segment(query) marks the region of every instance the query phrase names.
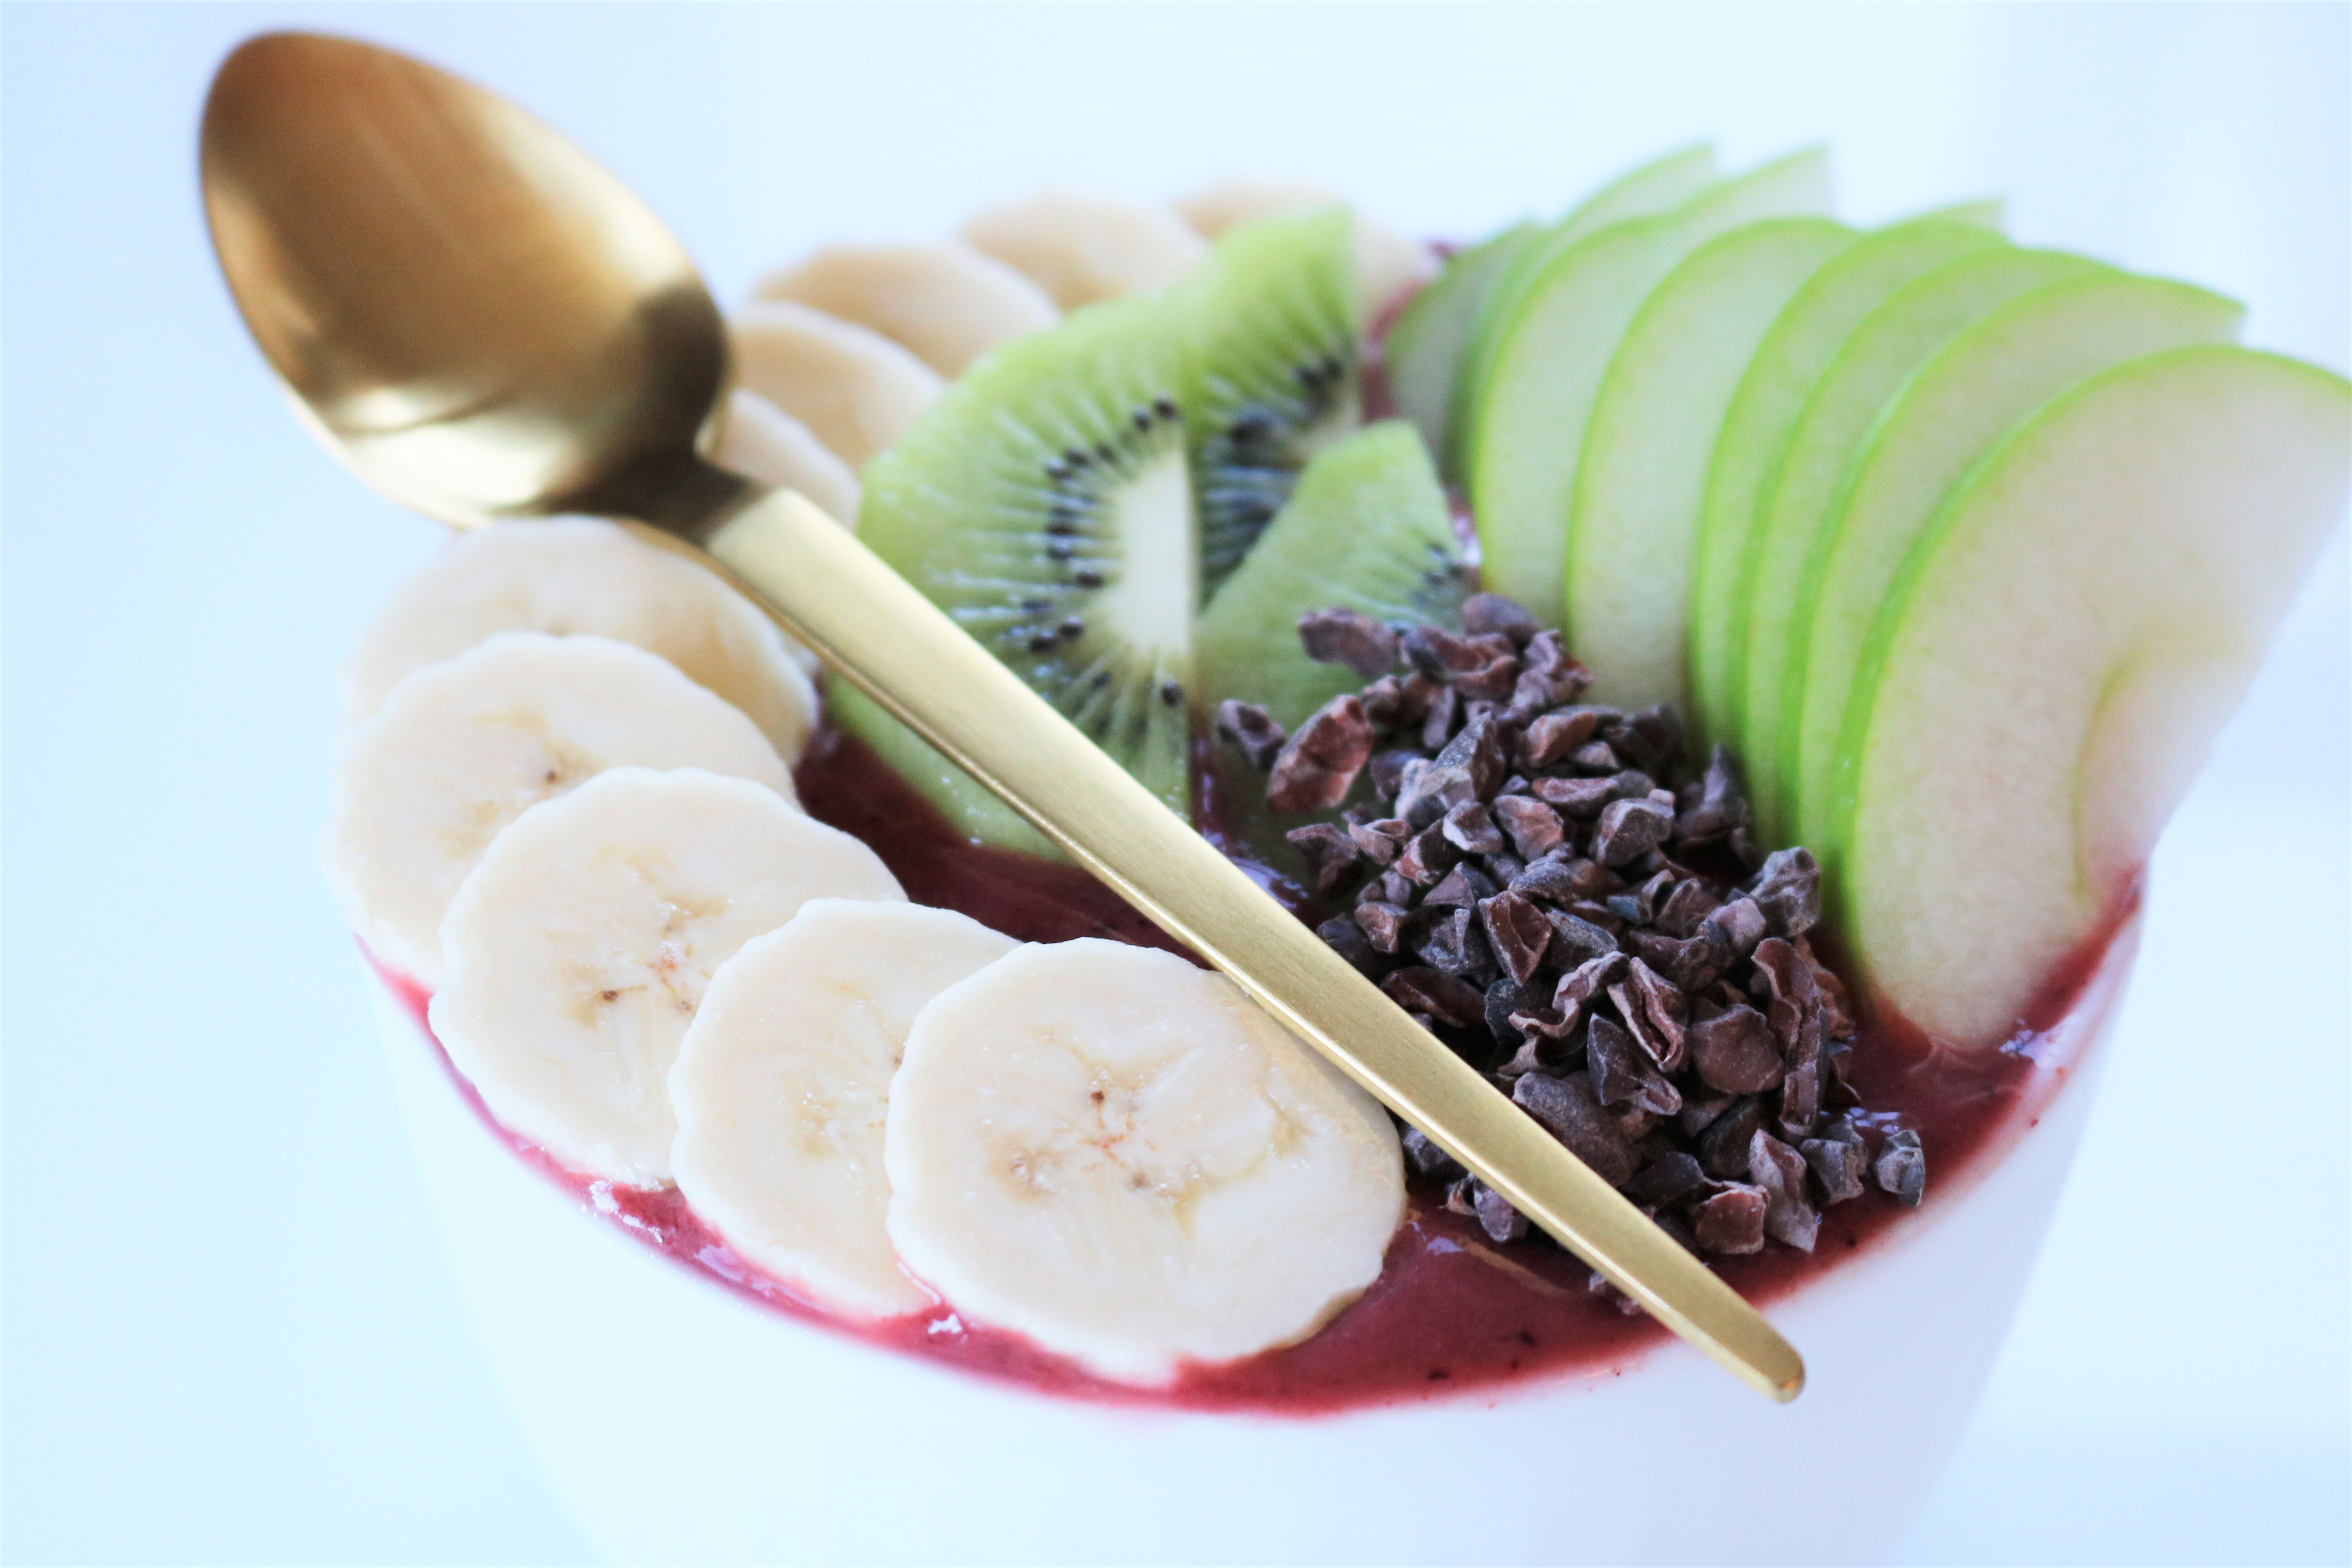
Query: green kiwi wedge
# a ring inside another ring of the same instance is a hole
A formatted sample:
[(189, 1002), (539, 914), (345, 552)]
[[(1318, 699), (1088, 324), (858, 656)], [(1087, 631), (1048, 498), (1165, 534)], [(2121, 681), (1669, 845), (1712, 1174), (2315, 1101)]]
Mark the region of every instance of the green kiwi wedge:
[(1380, 621), (1413, 621), (1456, 626), (1470, 584), (1441, 483), (1423, 443), (1405, 420), (1387, 420), (1367, 426), (1318, 453), (1301, 474), (1289, 501), (1196, 625), (1193, 656), (1203, 708), (1234, 697), (1262, 705), (1288, 730), (1335, 697), (1361, 687), (1365, 679), (1342, 666), (1312, 662), (1304, 654), (1297, 628), (1299, 616), (1313, 610), (1344, 606)]
[(1201, 603), (1213, 599), (1288, 499), (1299, 472), (1318, 449), (1356, 427), (1360, 415), (1358, 319), (1351, 223), (1346, 208), (1335, 207), (1259, 218), (1231, 229), (1200, 266), (1171, 288), (1171, 301), (1187, 321), (1188, 374), (1183, 404), (1198, 513)]
[[(1192, 498), (1182, 412), (1185, 324), (1167, 297), (1144, 296), (1090, 308), (993, 352), (945, 393), (905, 437), (866, 467), (859, 524), (861, 539), (1148, 787), (1181, 812), (1187, 805), (1192, 616), (1198, 598)], [(961, 826), (984, 840), (1033, 850), (1045, 842), (980, 786), (875, 707), (835, 688), (833, 710)]]

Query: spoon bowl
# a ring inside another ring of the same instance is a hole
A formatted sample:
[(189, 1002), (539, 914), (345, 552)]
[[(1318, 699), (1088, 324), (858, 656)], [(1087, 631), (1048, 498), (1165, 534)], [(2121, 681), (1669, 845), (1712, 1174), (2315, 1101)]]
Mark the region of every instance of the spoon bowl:
[(222, 65), (205, 109), (200, 149), (204, 195), (222, 268), (254, 337), (317, 433), (377, 489), (457, 526), (560, 511), (635, 515), (695, 468), (695, 446), (727, 378), (722, 319), (683, 247), (634, 193), (569, 140), (503, 99), (407, 58), (348, 39), (275, 33), (247, 41)]

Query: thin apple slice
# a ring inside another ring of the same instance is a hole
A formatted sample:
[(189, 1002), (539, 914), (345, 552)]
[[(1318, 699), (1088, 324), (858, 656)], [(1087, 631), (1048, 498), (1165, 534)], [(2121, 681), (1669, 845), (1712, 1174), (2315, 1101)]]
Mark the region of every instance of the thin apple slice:
[(1780, 458), (1769, 492), (1759, 510), (1743, 594), (1745, 638), (1740, 739), (1751, 803), (1767, 843), (1791, 841), (1792, 789), (1779, 771), (1781, 727), (1794, 718), (1781, 711), (1790, 622), (1812, 547), (1844, 471), (1879, 414), (1918, 367), (1958, 331), (2007, 300), (2047, 283), (2099, 269), (2101, 264), (2066, 253), (2004, 248), (1955, 260), (1893, 293), (1856, 328), (1811, 391)]
[(1612, 222), (1675, 208), (1715, 181), (1717, 165), (1712, 145), (1702, 144), (1671, 153), (1609, 183), (1552, 225), (1523, 221), (1451, 258), (1442, 272), (1408, 304), (1390, 331), (1384, 349), (1387, 378), (1395, 407), (1416, 426), (1444, 474), (1451, 478), (1461, 421), (1455, 403), (1490, 300), (1505, 279), (1523, 279), (1515, 261), (1524, 251), (1552, 249)]
[(1908, 555), (1864, 656), (1840, 748), (1841, 898), (1848, 942), (1877, 1005), (1957, 1047), (1987, 1048), (2011, 1037), (2068, 960), (2116, 916), (2344, 509), (2352, 458), (2352, 386), (2316, 367), (2232, 346), (2196, 346), (2144, 357), (2078, 384), (2019, 426), (1944, 504)]
[(1719, 184), (1719, 164), (1713, 144), (1704, 142), (1668, 153), (1618, 177), (1591, 195), (1560, 219), (1538, 230), (1514, 251), (1480, 299), (1464, 349), (1448, 416), (1444, 468), (1448, 478), (1459, 479), (1500, 333), (1535, 281), (1563, 253), (1591, 235), (1619, 223), (1664, 215), (1685, 207)]
[(1884, 413), (1850, 469), (1814, 550), (1791, 628), (1792, 647), (1782, 700), (1785, 725), (1778, 774), (1796, 784), (1795, 839), (1809, 845), (1829, 844), (1831, 778), (1855, 667), (1871, 626), (1909, 548), (1943, 497), (2010, 427), (2072, 384), (2107, 367), (2164, 349), (2234, 341), (2245, 314), (2239, 303), (2186, 284), (2119, 273), (2099, 273), (2047, 285), (2001, 305), (1943, 345)]
[(1755, 514), (1809, 394), (1853, 329), (1889, 295), (1907, 282), (1965, 254), (2005, 245), (1987, 226), (1933, 214), (1873, 233), (1830, 262), (1798, 291), (1758, 345), (1726, 415), (1709, 467), (1693, 568), (1688, 652), (1690, 680), (1698, 729), (1707, 741), (1734, 742), (1738, 735), (1739, 668), (1745, 645), (1738, 616)]
[(1569, 526), (1565, 624), (1579, 657), (1595, 671), (1594, 700), (1631, 709), (1668, 701), (1685, 706), (1685, 632), (1691, 554), (1711, 456), (1729, 403), (1759, 341), (1800, 286), (1859, 237), (1852, 228), (1822, 217), (1770, 219), (1732, 230), (1693, 251), (1645, 300), (1608, 366), (1587, 426)]
[(1449, 414), (1465, 354), (1486, 299), (1518, 249), (1541, 232), (1538, 224), (1524, 220), (1449, 258), (1439, 274), (1409, 302), (1390, 329), (1384, 346), (1384, 368), (1389, 393), (1395, 408), (1414, 426), (1433, 459), (1446, 453)]
[(1829, 205), (1827, 159), (1816, 149), (1793, 155), (1717, 186), (1672, 214), (1612, 225), (1570, 246), (1537, 276), (1500, 331), (1475, 409), (1465, 468), (1484, 552), (1484, 581), (1488, 588), (1520, 601), (1541, 623), (1557, 624), (1561, 616), (1567, 526), (1582, 437), (1601, 381), (1627, 326), (1649, 292), (1696, 247), (1732, 228), (1766, 217), (1822, 213)]

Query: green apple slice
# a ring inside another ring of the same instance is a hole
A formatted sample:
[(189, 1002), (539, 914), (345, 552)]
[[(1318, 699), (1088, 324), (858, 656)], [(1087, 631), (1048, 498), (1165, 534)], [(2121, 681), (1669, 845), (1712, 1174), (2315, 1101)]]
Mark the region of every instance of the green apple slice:
[(2008, 301), (1955, 336), (1915, 375), (1882, 416), (1843, 480), (1830, 523), (1818, 537), (1795, 616), (1781, 710), (1795, 721), (1783, 728), (1780, 775), (1796, 783), (1795, 839), (1811, 846), (1830, 844), (1830, 783), (1855, 667), (1874, 617), (1911, 545), (1944, 496), (2012, 425), (2077, 381), (2120, 363), (2169, 348), (2234, 341), (2245, 313), (2237, 302), (2182, 283), (2104, 272), (2052, 284)]
[(1446, 451), (1448, 418), (1461, 364), (1486, 299), (1514, 256), (1542, 230), (1535, 222), (1525, 220), (1450, 257), (1438, 275), (1412, 297), (1389, 330), (1384, 345), (1384, 372), (1393, 406), (1415, 427), (1433, 458)]
[(1670, 153), (1631, 171), (1597, 191), (1561, 219), (1536, 232), (1496, 273), (1492, 285), (1483, 296), (1460, 362), (1446, 429), (1445, 472), (1458, 479), (1466, 447), (1503, 324), (1510, 319), (1533, 282), (1559, 256), (1589, 236), (1618, 223), (1666, 214), (1681, 208), (1718, 184), (1719, 165), (1712, 144), (1701, 143)]
[(1735, 229), (1695, 249), (1643, 301), (1605, 372), (1584, 437), (1569, 527), (1564, 608), (1570, 644), (1595, 672), (1595, 700), (1631, 709), (1664, 701), (1685, 705), (1685, 629), (1691, 553), (1711, 458), (1727, 408), (1760, 339), (1801, 284), (1859, 237), (1853, 229), (1826, 218), (1770, 219)]
[(1744, 636), (1738, 618), (1755, 513), (1809, 393), (1857, 324), (1895, 289), (1960, 256), (2005, 245), (2001, 237), (1980, 225), (1935, 215), (1874, 232), (1832, 260), (1800, 289), (1757, 347), (1727, 413), (1709, 467), (1693, 568), (1688, 658), (1697, 728), (1711, 742), (1737, 741)]
[(1864, 657), (1840, 749), (1843, 902), (1848, 941), (1876, 1003), (1954, 1046), (1985, 1047), (2011, 1037), (2068, 959), (2114, 918), (2344, 510), (2352, 456), (2352, 385), (2315, 367), (2231, 345), (2174, 349), (2110, 369), (2063, 394), (2011, 434), (1944, 504), (1909, 553)]
[(1757, 517), (1743, 593), (1745, 637), (1740, 738), (1751, 802), (1767, 842), (1790, 842), (1791, 790), (1779, 771), (1781, 727), (1793, 717), (1781, 711), (1790, 623), (1812, 544), (1846, 468), (1879, 414), (1911, 374), (1957, 331), (2009, 299), (2057, 279), (2099, 269), (2099, 264), (2072, 254), (2005, 248), (1957, 259), (1893, 293), (1856, 328), (1809, 395)]
[(1517, 599), (1543, 624), (1560, 620), (1568, 518), (1584, 430), (1608, 363), (1643, 300), (1690, 250), (1724, 231), (1766, 217), (1821, 213), (1828, 205), (1827, 159), (1811, 149), (1717, 186), (1675, 213), (1609, 226), (1567, 248), (1537, 277), (1500, 331), (1475, 405), (1465, 468), (1483, 552), (1483, 581), (1489, 589)]

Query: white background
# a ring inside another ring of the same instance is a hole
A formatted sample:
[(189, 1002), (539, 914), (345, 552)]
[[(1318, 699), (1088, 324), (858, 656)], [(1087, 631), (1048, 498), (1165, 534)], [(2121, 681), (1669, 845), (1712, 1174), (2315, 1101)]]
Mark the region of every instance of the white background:
[[(1712, 133), (1737, 164), (1822, 139), (1835, 149), (1845, 216), (1864, 221), (1998, 192), (2019, 236), (2208, 283), (2250, 302), (2249, 341), (2347, 368), (2347, 9), (2282, 8), (7, 8), (5, 13), (5, 1106), (0, 1552), (11, 1561), (572, 1561), (581, 1554), (491, 1386), (402, 1140), (352, 954), (316, 869), (340, 650), (434, 531), (370, 497), (297, 433), (228, 308), (205, 246), (194, 182), (194, 128), (209, 68), (237, 36), (289, 22), (359, 32), (424, 52), (508, 91), (584, 140), (672, 220), (724, 297), (819, 238), (938, 235), (976, 203), (1055, 182), (1150, 200), (1238, 173), (1320, 180), (1416, 231), (1466, 236), (1569, 199), (1654, 151)], [(2352, 1557), (2347, 985), (2347, 556), (2340, 532), (2262, 681), (2158, 857), (2142, 968), (2082, 1160), (1990, 1394), (1906, 1551), (1916, 1563), (2344, 1562)], [(1835, 1507), (1835, 1458), (1791, 1455)]]

